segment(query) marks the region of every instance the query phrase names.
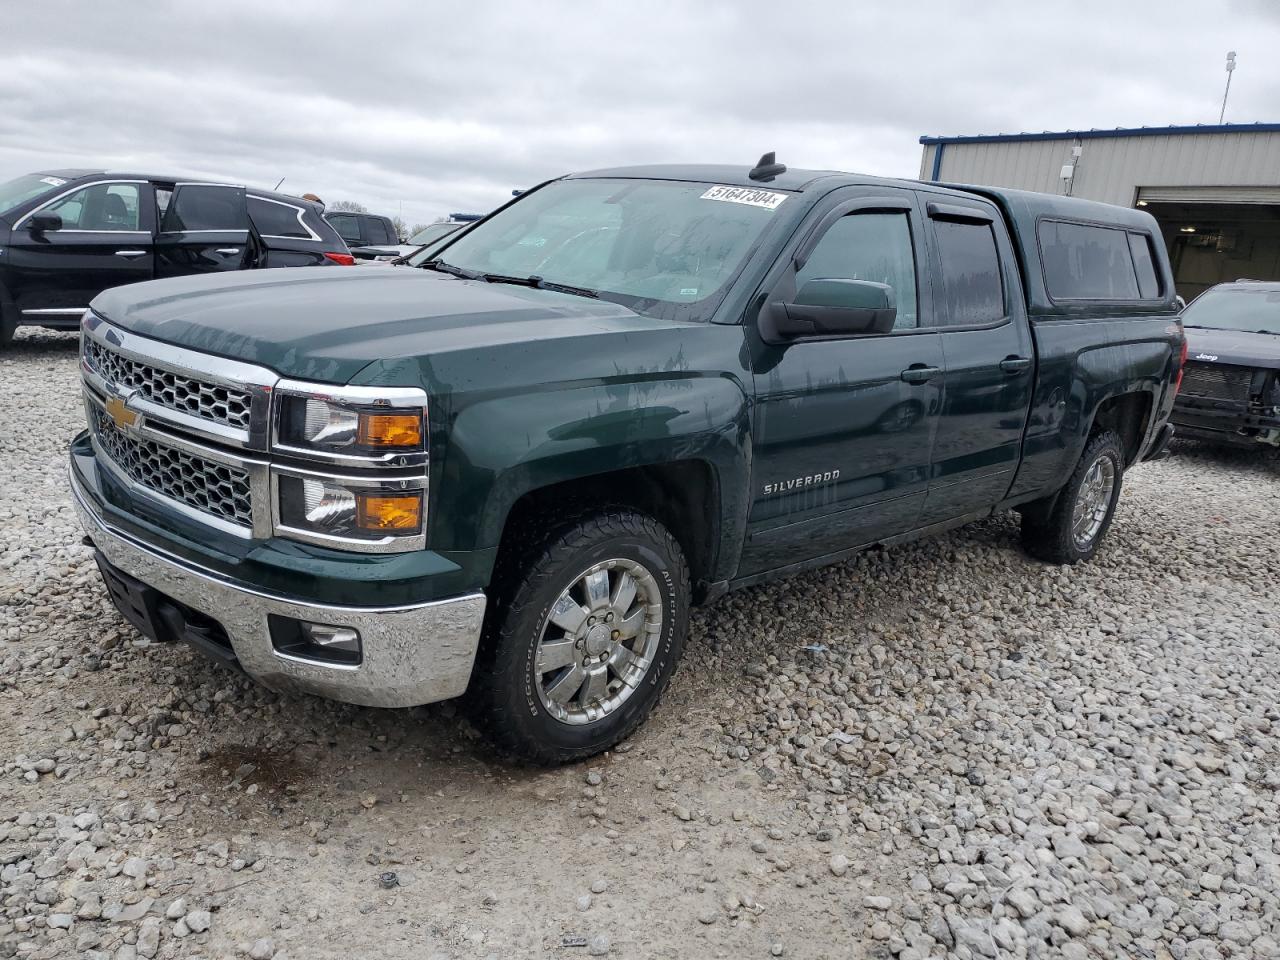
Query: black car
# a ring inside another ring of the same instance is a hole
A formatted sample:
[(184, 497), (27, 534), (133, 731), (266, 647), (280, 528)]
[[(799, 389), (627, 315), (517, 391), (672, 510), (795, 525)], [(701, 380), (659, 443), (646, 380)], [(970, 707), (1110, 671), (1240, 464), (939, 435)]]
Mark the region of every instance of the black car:
[(376, 259), (380, 256), (399, 256), (397, 249), (401, 241), (393, 221), (386, 216), (357, 212), (337, 211), (325, 213), (325, 218), (342, 238), (356, 259)]
[(318, 206), (296, 197), (240, 186), (169, 177), (85, 170), (60, 170), (23, 176), (0, 184), (0, 346), (7, 345), (19, 324), (74, 330), (91, 299), (107, 288), (157, 278), (253, 268), (353, 264), (353, 258), (336, 232), (325, 221)]
[(1216, 285), (1194, 300), (1181, 315), (1188, 339), (1188, 360), (1172, 419), (1179, 436), (1249, 447), (1261, 443), (1280, 447), (1280, 282), (1241, 281)]

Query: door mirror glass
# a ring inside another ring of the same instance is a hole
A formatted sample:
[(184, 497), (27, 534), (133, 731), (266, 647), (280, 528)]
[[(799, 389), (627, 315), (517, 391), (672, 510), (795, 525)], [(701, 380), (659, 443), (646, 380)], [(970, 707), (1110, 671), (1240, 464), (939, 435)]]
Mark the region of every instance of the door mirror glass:
[(28, 220), (29, 229), (34, 233), (62, 230), (63, 226), (63, 221), (60, 215), (45, 212), (32, 215)]
[(204, 232), (247, 231), (249, 223), (244, 187), (197, 184), (182, 184), (177, 186), (166, 208), (161, 225), (161, 232), (167, 233), (199, 231)]
[(787, 337), (889, 333), (893, 328), (897, 313), (894, 288), (887, 284), (862, 280), (815, 278), (804, 283), (791, 303), (775, 303), (770, 309), (772, 325), (777, 334)]

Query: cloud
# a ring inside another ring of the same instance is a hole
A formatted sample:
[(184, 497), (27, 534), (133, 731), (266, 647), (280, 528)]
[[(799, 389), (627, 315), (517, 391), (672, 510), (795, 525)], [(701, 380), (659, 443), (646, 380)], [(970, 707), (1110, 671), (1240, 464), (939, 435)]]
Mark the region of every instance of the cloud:
[(373, 4), (311, 0), (304, 6), (223, 0), (217, 5), (45, 3), (16, 5), (6, 13), (6, 56), (0, 62), (0, 178), (56, 166), (97, 166), (212, 177), (301, 192), (361, 201), (372, 209), (418, 222), (454, 211), (488, 211), (517, 189), (568, 171), (646, 162), (751, 162), (771, 148), (788, 164), (902, 176), (918, 172), (920, 135), (1216, 122), (1228, 48), (1240, 53), (1228, 119), (1266, 121), (1280, 90), (1267, 64), (1280, 42), (1280, 19), (1269, 1), (1171, 0), (1156, 7), (1085, 0), (1066, 5), (905, 0), (873, 7), (845, 2), (761, 3), (600, 2)]

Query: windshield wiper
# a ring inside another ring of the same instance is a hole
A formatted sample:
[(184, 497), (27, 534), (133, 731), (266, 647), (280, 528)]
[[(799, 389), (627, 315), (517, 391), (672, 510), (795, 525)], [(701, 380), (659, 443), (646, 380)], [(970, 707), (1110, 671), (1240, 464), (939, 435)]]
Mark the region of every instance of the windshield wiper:
[(470, 270), (449, 264), (439, 259), (434, 259), (419, 265), (423, 269), (429, 269), (466, 279), (487, 279), (484, 275), (477, 271)]
[(1280, 336), (1280, 331), (1273, 330), (1267, 329), (1262, 329), (1255, 331), (1255, 333), (1273, 335)]
[(594, 299), (600, 299), (600, 293), (593, 289), (545, 280), (537, 276), (522, 277), (494, 274), (479, 274), (478, 278), (487, 282), (520, 285)]

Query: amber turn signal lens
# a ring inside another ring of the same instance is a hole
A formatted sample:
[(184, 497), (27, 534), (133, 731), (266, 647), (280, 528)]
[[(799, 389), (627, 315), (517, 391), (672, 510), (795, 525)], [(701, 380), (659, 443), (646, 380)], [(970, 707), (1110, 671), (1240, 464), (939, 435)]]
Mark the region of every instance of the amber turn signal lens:
[(396, 448), (407, 447), (420, 447), (422, 439), (422, 418), (420, 413), (404, 414), (373, 414), (361, 413), (359, 419), (359, 425), (357, 442), (363, 446)]
[(419, 493), (399, 495), (358, 495), (357, 527), (365, 530), (416, 531), (421, 528), (422, 498)]

